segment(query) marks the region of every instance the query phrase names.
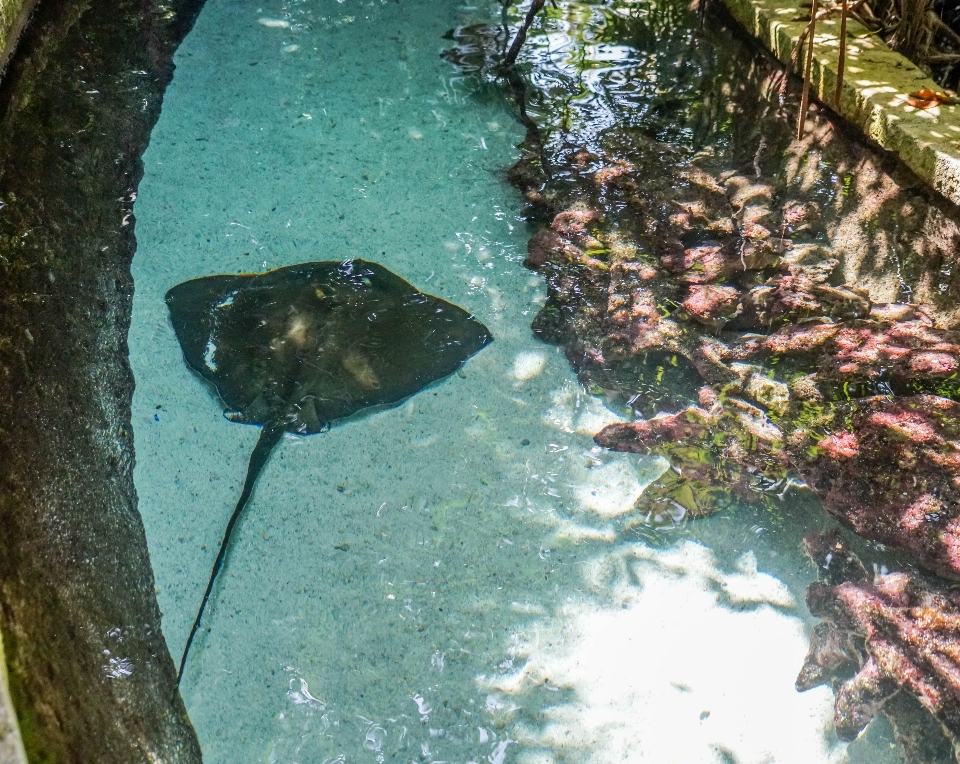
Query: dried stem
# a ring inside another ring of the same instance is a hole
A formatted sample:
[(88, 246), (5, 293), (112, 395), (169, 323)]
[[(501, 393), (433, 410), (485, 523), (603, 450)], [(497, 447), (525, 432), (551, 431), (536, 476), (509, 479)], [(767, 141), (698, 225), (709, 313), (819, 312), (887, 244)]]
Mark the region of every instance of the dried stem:
[(811, 11), (811, 19), (808, 27), (809, 33), (809, 38), (806, 53), (806, 59), (803, 77), (803, 87), (800, 107), (798, 119), (797, 136), (798, 140), (803, 138), (805, 122), (809, 105), (809, 95), (814, 43), (815, 37), (815, 28), (817, 17), (817, 0), (812, 0)]
[(948, 25), (932, 11), (927, 15), (934, 32), (942, 34), (948, 37), (954, 45), (960, 45), (960, 36)]
[(837, 79), (834, 102), (837, 110), (839, 113), (842, 94), (846, 51), (846, 29), (848, 13), (847, 12), (847, 0), (841, 0), (840, 14), (839, 49)]

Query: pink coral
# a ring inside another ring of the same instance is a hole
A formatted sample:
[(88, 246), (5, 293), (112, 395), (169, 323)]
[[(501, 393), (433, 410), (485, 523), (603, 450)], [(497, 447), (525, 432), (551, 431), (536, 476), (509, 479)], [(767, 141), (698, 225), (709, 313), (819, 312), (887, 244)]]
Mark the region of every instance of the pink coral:
[(896, 399), (877, 397), (860, 401), (849, 418), (850, 431), (856, 434), (856, 454), (845, 455), (835, 440), (836, 449), (820, 441), (819, 454), (796, 453), (794, 461), (804, 479), (821, 496), (828, 511), (864, 537), (910, 551), (923, 566), (933, 571), (955, 577), (960, 576), (960, 495), (957, 490), (960, 473), (960, 404), (934, 396), (921, 395)]
[(570, 209), (557, 214), (551, 223), (551, 227), (560, 234), (571, 239), (575, 239), (584, 233), (590, 225), (595, 223), (600, 219), (600, 215), (596, 210), (576, 209)]
[(689, 296), (681, 305), (691, 318), (708, 325), (718, 325), (735, 316), (738, 311), (739, 303), (739, 292), (732, 287), (726, 286), (704, 285), (691, 286)]

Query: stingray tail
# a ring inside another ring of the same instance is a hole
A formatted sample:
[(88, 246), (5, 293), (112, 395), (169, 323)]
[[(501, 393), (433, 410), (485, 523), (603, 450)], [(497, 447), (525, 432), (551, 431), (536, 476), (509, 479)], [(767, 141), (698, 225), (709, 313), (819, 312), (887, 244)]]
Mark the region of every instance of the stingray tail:
[(240, 498), (226, 527), (216, 560), (198, 612), (185, 646), (179, 667), (177, 678), (177, 685), (181, 681), (191, 644), (199, 627), (217, 576), (222, 567), (234, 528), (253, 491), (256, 481), (276, 445), (283, 436), (284, 428), (281, 423), (268, 423), (262, 427), (260, 436), (250, 458), (246, 478)]

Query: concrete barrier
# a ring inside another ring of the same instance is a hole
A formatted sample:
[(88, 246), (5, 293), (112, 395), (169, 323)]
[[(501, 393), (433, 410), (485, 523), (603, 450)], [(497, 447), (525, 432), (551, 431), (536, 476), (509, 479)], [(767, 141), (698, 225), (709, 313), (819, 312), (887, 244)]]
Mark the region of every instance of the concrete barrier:
[[(922, 71), (901, 55), (890, 50), (882, 40), (852, 18), (847, 21), (847, 56), (840, 104), (834, 103), (839, 46), (839, 15), (817, 21), (811, 83), (812, 91), (820, 101), (860, 128), (871, 141), (894, 154), (909, 168), (952, 203), (960, 206), (960, 105), (941, 105), (923, 110), (910, 105), (907, 95), (922, 89), (940, 90), (939, 86)], [(809, 16), (809, 9), (800, 8), (799, 0), (720, 0), (732, 16), (783, 62), (787, 63)]]
[(0, 0), (0, 76), (4, 72), (21, 34), (38, 0)]
[[(8, 675), (2, 637), (0, 633), (0, 762), (7, 764), (26, 764), (27, 760), (8, 687)], [(36, 0), (0, 0), (0, 77), (4, 73), (21, 34), (34, 7)]]
[(26, 757), (11, 700), (7, 680), (6, 662), (3, 648), (2, 635), (0, 635), (0, 762), (7, 764), (26, 764)]
[(134, 382), (125, 353), (133, 287), (129, 266), (135, 250), (133, 202), (143, 169), (141, 159), (173, 71), (173, 54), (200, 11), (202, 0), (40, 0), (0, 87), (0, 347), (0, 612), (10, 695), (15, 706), (21, 744), (31, 762), (94, 762), (98, 764), (199, 764), (203, 757), (176, 685), (176, 668), (161, 633), (160, 613), (132, 476), (134, 453), (129, 411)]

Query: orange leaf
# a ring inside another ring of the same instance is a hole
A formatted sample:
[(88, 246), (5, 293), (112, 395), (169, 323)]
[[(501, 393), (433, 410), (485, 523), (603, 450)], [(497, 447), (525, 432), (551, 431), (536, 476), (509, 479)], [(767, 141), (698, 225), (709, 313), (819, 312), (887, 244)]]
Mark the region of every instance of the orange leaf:
[(909, 94), (907, 100), (908, 104), (916, 108), (922, 109), (926, 109), (936, 105), (951, 105), (956, 104), (956, 101), (945, 93), (941, 92), (936, 92), (928, 88), (926, 88)]

